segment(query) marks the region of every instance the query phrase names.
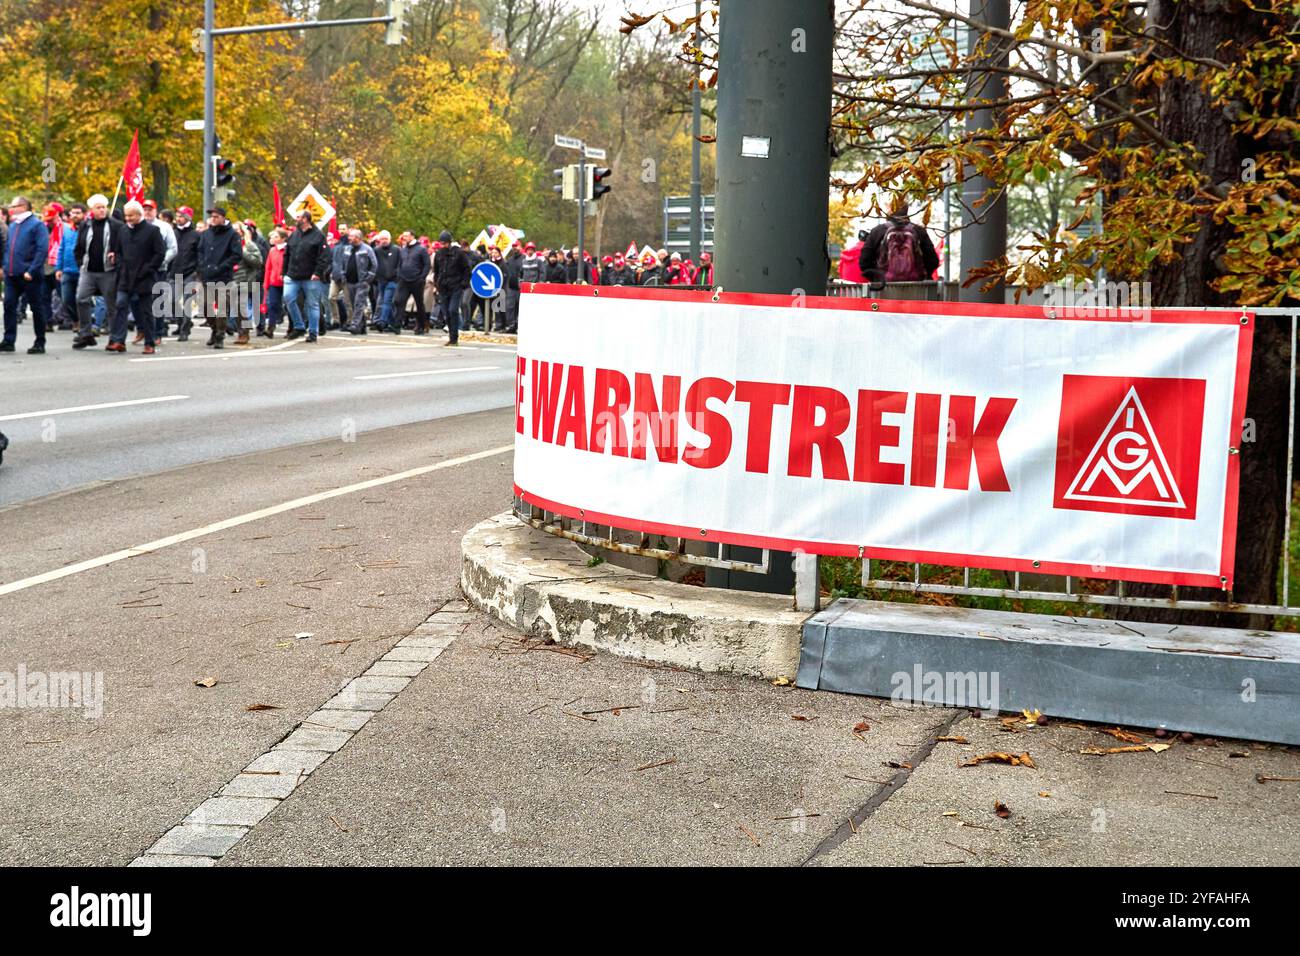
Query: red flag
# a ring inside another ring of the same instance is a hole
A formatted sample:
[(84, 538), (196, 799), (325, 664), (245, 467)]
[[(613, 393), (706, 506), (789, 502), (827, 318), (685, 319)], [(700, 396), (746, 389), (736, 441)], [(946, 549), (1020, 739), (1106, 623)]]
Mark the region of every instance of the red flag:
[(337, 241), (341, 238), (338, 227), (337, 218), (337, 203), (332, 195), (329, 202), (334, 206), (336, 211), (334, 217), (332, 217), (328, 225), (328, 235), (333, 239)]
[(145, 197), (137, 129), (134, 134), (132, 143), (123, 166), (122, 176), (128, 201), (142, 202)]
[(280, 196), (278, 189), (278, 183), (273, 183), (274, 222), (277, 227), (285, 226), (285, 219)]

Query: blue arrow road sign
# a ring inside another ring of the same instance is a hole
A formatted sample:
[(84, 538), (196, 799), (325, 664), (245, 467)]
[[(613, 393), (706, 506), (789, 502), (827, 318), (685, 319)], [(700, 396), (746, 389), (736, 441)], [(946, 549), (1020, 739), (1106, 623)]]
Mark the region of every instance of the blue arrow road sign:
[(471, 289), (478, 297), (487, 299), (495, 296), (503, 288), (503, 277), (501, 269), (494, 263), (490, 261), (484, 261), (475, 266), (471, 274)]

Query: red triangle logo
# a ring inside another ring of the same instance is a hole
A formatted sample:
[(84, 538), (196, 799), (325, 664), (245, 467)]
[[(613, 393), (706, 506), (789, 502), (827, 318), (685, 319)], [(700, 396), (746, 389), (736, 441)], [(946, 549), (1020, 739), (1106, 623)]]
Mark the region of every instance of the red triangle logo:
[(1136, 388), (1131, 386), (1066, 490), (1064, 499), (1078, 501), (1093, 501), (1183, 509), (1187, 505)]

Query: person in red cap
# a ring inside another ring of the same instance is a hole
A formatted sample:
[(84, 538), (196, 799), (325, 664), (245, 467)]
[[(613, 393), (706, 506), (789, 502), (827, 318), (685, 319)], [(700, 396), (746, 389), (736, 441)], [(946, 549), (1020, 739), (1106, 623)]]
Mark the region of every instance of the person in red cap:
[(524, 245), (524, 256), (519, 265), (519, 278), (521, 282), (528, 283), (545, 281), (545, 261), (538, 255), (536, 244), (530, 241)]
[(602, 258), (602, 265), (599, 282), (600, 285), (609, 285), (609, 275), (613, 266), (613, 256), (607, 255)]
[(626, 262), (623, 253), (619, 252), (614, 256), (613, 264), (608, 271), (606, 279), (603, 284), (614, 286), (630, 286), (636, 284), (636, 276), (634, 271)]
[(706, 251), (701, 253), (701, 261), (694, 278), (694, 284), (704, 286), (712, 287), (714, 283), (714, 268), (711, 252)]
[(658, 286), (663, 284), (662, 269), (655, 254), (648, 249), (642, 259), (642, 264), (636, 275), (637, 284), (644, 286)]
[(56, 295), (59, 291), (59, 285), (56, 277), (58, 252), (64, 228), (63, 217), (65, 210), (64, 206), (55, 200), (46, 205), (43, 215), (44, 224), (49, 234), (49, 243), (39, 289), (45, 301), (45, 313), (48, 323), (47, 330), (56, 329), (57, 312), (62, 312), (61, 301), (57, 310), (55, 306)]

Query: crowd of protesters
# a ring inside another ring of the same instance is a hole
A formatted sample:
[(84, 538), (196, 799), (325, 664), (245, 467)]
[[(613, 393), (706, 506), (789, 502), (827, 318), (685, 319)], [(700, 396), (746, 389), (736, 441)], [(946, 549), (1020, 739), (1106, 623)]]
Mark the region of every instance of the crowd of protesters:
[[(307, 213), (263, 236), (253, 220), (231, 221), (223, 207), (212, 207), (198, 220), (190, 207), (160, 210), (152, 200), (130, 201), (117, 211), (102, 194), (80, 204), (47, 203), (38, 215), (29, 199), (15, 196), (4, 211), (0, 231), (0, 259), (3, 263), (4, 333), (0, 351), (14, 352), (18, 322), (28, 312), (35, 335), (27, 354), (44, 354), (47, 330), (71, 331), (73, 349), (93, 347), (106, 335), (105, 351), (126, 352), (128, 335), (150, 355), (168, 335), (185, 342), (198, 322), (210, 332), (206, 345), (221, 350), (228, 335), (242, 346), (254, 335), (274, 338), (283, 322), (287, 338), (314, 342), (329, 331), (431, 334), (446, 329), (448, 345), (457, 345), (461, 328), (516, 333), (521, 289), (527, 283), (576, 283), (630, 286), (712, 286), (712, 256), (703, 252), (699, 265), (663, 249), (630, 257), (620, 253), (597, 260), (583, 250), (542, 248), (516, 241), (506, 251), (482, 243), (473, 249), (445, 230), (434, 240), (407, 230), (394, 239), (387, 230), (368, 233), (342, 225), (324, 232)], [(490, 301), (469, 293), (471, 272), (477, 264), (490, 259), (502, 269), (504, 289)]]

